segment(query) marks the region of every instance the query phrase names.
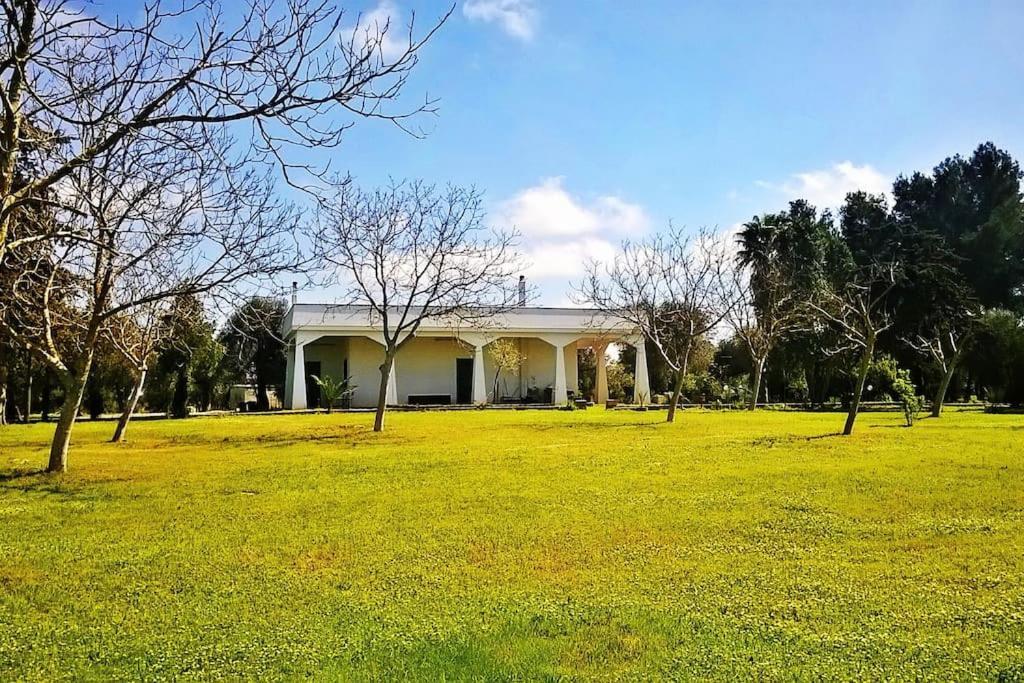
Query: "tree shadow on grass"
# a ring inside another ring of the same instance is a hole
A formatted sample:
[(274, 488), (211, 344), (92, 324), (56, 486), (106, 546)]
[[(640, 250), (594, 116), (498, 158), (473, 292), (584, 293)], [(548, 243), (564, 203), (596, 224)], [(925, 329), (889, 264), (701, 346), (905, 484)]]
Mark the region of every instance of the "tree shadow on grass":
[(757, 437), (749, 441), (750, 447), (767, 448), (773, 448), (777, 445), (788, 445), (803, 442), (807, 442), (829, 438), (842, 436), (841, 432), (832, 432), (824, 434), (807, 436), (796, 434), (770, 435)]
[(802, 438), (807, 441), (820, 440), (835, 437), (839, 437), (843, 436), (842, 431), (836, 431), (823, 434), (804, 437)]
[(679, 424), (677, 423), (669, 423), (663, 419), (659, 421), (643, 422), (630, 422), (618, 423), (596, 422), (567, 423), (563, 424), (556, 423), (552, 424), (530, 424), (525, 426), (531, 431), (543, 432), (548, 431), (587, 431), (637, 429), (653, 429), (665, 425)]
[(44, 499), (56, 499), (62, 501), (73, 501), (91, 503), (112, 499), (114, 495), (104, 487), (64, 482), (61, 476), (48, 473), (43, 470), (33, 470), (29, 471), (0, 473), (0, 494), (25, 494)]
[(0, 471), (0, 493), (7, 492), (16, 492), (38, 494), (46, 496), (57, 496), (68, 499), (89, 499), (98, 497), (97, 493), (87, 488), (71, 485), (58, 473), (51, 473), (41, 468), (15, 468), (7, 471)]
[(0, 471), (0, 485), (21, 480), (29, 480), (36, 477), (44, 477), (49, 474), (42, 468), (30, 468), (22, 469), (16, 468), (9, 471)]

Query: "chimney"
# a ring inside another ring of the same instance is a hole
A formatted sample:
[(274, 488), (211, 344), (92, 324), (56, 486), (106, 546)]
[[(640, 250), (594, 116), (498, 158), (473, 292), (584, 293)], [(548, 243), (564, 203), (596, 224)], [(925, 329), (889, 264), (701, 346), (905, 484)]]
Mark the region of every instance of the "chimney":
[(297, 303), (297, 282), (293, 280), (292, 284), (291, 297), (291, 304), (294, 305)]
[(522, 307), (526, 307), (526, 279), (524, 275), (520, 275), (518, 283), (518, 306)]

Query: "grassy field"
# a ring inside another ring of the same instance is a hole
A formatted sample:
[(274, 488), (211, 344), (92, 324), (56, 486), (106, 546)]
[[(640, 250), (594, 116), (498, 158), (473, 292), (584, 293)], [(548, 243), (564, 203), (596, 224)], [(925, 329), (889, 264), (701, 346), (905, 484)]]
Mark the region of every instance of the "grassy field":
[(113, 424), (82, 424), (76, 433), (70, 473), (56, 478), (30, 473), (44, 462), (49, 425), (0, 428), (0, 679), (227, 677), (319, 677), (350, 679), (757, 678), (1024, 679), (1024, 417), (953, 413), (906, 430), (896, 414), (864, 414), (853, 437), (837, 437), (841, 414), (684, 412), (675, 426), (662, 424), (662, 413), (580, 412), (396, 413), (383, 436), (370, 433), (371, 415), (235, 417), (133, 424), (128, 445), (106, 444)]

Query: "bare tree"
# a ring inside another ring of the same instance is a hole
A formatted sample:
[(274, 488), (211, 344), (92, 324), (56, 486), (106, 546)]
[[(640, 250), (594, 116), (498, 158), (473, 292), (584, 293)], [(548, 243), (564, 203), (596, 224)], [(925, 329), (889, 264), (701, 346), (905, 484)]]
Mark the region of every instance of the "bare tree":
[[(45, 193), (41, 200), (27, 202), (12, 211), (9, 222), (8, 233), (13, 239), (25, 240), (25, 246), (4, 259), (0, 259), (0, 294), (18, 289), (25, 293), (32, 291), (38, 295), (45, 278), (40, 263), (46, 259), (49, 245), (44, 242), (31, 240), (34, 235), (52, 228), (55, 212), (45, 199), (53, 193)], [(7, 319), (8, 328), (0, 324), (0, 425), (5, 424), (8, 416), (7, 393), (9, 375), (15, 358), (26, 346), (14, 335), (10, 334), (8, 326), (17, 325), (17, 320)], [(14, 188), (20, 188), (33, 173), (35, 164), (30, 156), (19, 160), (15, 167)], [(31, 403), (31, 389), (29, 389), (26, 403)], [(10, 318), (5, 310), (0, 309), (0, 315)], [(28, 147), (32, 150), (33, 144), (29, 143)], [(26, 380), (31, 380), (30, 373)]]
[(839, 353), (851, 351), (860, 353), (852, 395), (843, 431), (844, 436), (852, 434), (862, 398), (867, 376), (874, 358), (879, 335), (893, 326), (887, 299), (889, 294), (896, 285), (899, 272), (898, 263), (885, 263), (874, 263), (858, 268), (841, 285), (825, 285), (819, 295), (807, 303), (811, 309), (838, 332), (840, 341), (831, 353)]
[(462, 322), (482, 322), (515, 305), (516, 296), (511, 280), (521, 264), (516, 249), (517, 234), (513, 231), (494, 230), (485, 226), (480, 193), (474, 189), (449, 186), (443, 189), (418, 181), (396, 182), (375, 191), (362, 191), (348, 181), (339, 183), (337, 195), (322, 211), (317, 232), (314, 236), (315, 252), (323, 267), (342, 277), (345, 286), (344, 303), (365, 306), (370, 321), (380, 331), (384, 352), (374, 430), (382, 431), (387, 401), (387, 386), (397, 352), (413, 337), (425, 319), (442, 320), (456, 327)]
[[(289, 238), (296, 221), (290, 210), (276, 202), (264, 169), (277, 165), (289, 183), (311, 191), (323, 170), (290, 160), (293, 149), (338, 146), (345, 131), (359, 118), (382, 118), (415, 135), (415, 116), (435, 111), (432, 100), (391, 111), (418, 59), (418, 52), (451, 11), (417, 39), (411, 20), (402, 38), (387, 22), (370, 24), (357, 17), (346, 27), (343, 13), (324, 0), (295, 0), (285, 3), (251, 0), (234, 26), (229, 26), (215, 0), (172, 5), (150, 2), (135, 22), (76, 13), (62, 1), (0, 0), (0, 106), (0, 267), (9, 283), (0, 299), (2, 332), (23, 343), (52, 368), (65, 387), (65, 402), (51, 448), (49, 471), (65, 470), (69, 440), (96, 345), (110, 321), (136, 307), (180, 296), (210, 293), (263, 282), (295, 264)], [(33, 229), (14, 234), (11, 228), (19, 211), (36, 204), (50, 207), (57, 220), (37, 222)], [(29, 246), (44, 253), (29, 260), (14, 255)], [(22, 173), (27, 155), (33, 155), (32, 174)], [(174, 25), (195, 27), (184, 36), (175, 32)]]
[[(677, 377), (666, 421), (673, 422), (693, 353), (700, 339), (719, 326), (734, 304), (726, 298), (727, 291), (721, 286), (728, 261), (727, 249), (719, 236), (705, 228), (692, 236), (672, 227), (667, 231), (637, 242), (625, 242), (611, 264), (589, 263), (584, 280), (574, 287), (576, 301), (599, 310), (603, 319), (624, 321), (633, 325), (656, 349)], [(603, 321), (595, 319), (595, 325), (600, 326)]]
[(495, 370), (492, 386), (492, 400), (496, 403), (500, 403), (501, 395), (499, 389), (499, 381), (502, 372), (513, 372), (519, 370), (526, 358), (520, 349), (519, 340), (505, 337), (491, 342), (488, 347), (488, 353), (494, 366)]
[(752, 361), (751, 392), (748, 409), (754, 410), (761, 390), (762, 379), (768, 357), (778, 344), (794, 332), (807, 328), (808, 313), (791, 284), (787, 282), (778, 268), (769, 267), (762, 272), (755, 289), (750, 267), (743, 265), (737, 260), (724, 274), (721, 284), (723, 289), (722, 300), (732, 302), (723, 318), (736, 337), (740, 339), (746, 347)]
[(934, 330), (930, 336), (918, 335), (913, 339), (905, 340), (910, 347), (931, 359), (941, 374), (939, 384), (932, 402), (931, 413), (932, 417), (940, 417), (951, 380), (973, 336), (973, 329), (969, 318), (958, 323), (954, 322), (945, 324)]
[(105, 327), (106, 340), (125, 360), (134, 369), (135, 379), (131, 392), (118, 420), (111, 442), (115, 443), (122, 442), (129, 423), (135, 412), (146, 385), (146, 381), (152, 360), (157, 351), (165, 341), (171, 329), (167, 323), (169, 312), (169, 302), (158, 300), (129, 309), (122, 314), (111, 318)]
[[(331, 147), (340, 143), (343, 134), (358, 118), (383, 118), (411, 132), (417, 114), (435, 111), (431, 100), (393, 112), (389, 107), (402, 91), (417, 60), (419, 50), (451, 13), (451, 9), (421, 37), (415, 37), (412, 20), (404, 33), (397, 27), (353, 18), (353, 26), (345, 27), (344, 14), (326, 0), (248, 1), (237, 21), (229, 25), (217, 0), (178, 3), (146, 2), (139, 20), (131, 22), (76, 12), (58, 0), (0, 0), (0, 105), (0, 263), (11, 250), (34, 241), (76, 237), (66, 226), (19, 238), (9, 235), (13, 214), (21, 205), (39, 200), (82, 167), (141, 140), (157, 140), (169, 147), (191, 146), (197, 130), (224, 127), (246, 132), (252, 160), (278, 164), (290, 181), (299, 184), (304, 170), (319, 175), (316, 168), (289, 160), (289, 150), (298, 147)], [(31, 181), (18, 185), (16, 170), (30, 138), (35, 137), (48, 152)], [(188, 33), (176, 34), (175, 26), (189, 26)], [(86, 136), (74, 134), (82, 128), (91, 132)]]
[[(163, 146), (161, 138), (143, 139), (96, 155), (89, 163), (72, 168), (61, 187), (62, 197), (58, 223), (73, 237), (51, 243), (46, 258), (34, 259), (34, 267), (20, 274), (14, 286), (0, 298), (0, 325), (51, 367), (64, 388), (65, 399), (50, 452), (49, 471), (65, 470), (71, 434), (99, 339), (112, 334), (111, 323), (146, 307), (183, 296), (214, 293), (222, 296), (260, 288), (277, 274), (300, 267), (294, 237), (298, 218), (293, 208), (276, 200), (268, 180), (231, 156), (234, 140), (224, 135), (214, 136), (201, 129), (183, 129), (178, 134), (195, 136), (187, 147)], [(77, 131), (84, 141), (99, 133), (90, 126)], [(28, 287), (16, 285), (24, 280), (38, 283)]]

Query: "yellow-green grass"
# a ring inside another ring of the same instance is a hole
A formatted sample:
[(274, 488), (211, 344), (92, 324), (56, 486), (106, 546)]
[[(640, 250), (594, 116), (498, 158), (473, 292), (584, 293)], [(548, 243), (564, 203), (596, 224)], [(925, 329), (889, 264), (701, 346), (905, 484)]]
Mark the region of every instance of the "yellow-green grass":
[(837, 414), (683, 412), (675, 425), (662, 424), (663, 413), (584, 411), (394, 413), (383, 436), (368, 431), (372, 415), (232, 417), (136, 423), (126, 445), (107, 444), (113, 424), (82, 423), (76, 430), (68, 475), (23, 474), (43, 464), (50, 425), (0, 429), (0, 679), (228, 677), (317, 677), (346, 679), (755, 678), (1021, 679), (1024, 675), (1024, 417), (950, 413), (906, 430), (897, 414), (864, 414), (853, 437), (834, 436), (844, 417)]

